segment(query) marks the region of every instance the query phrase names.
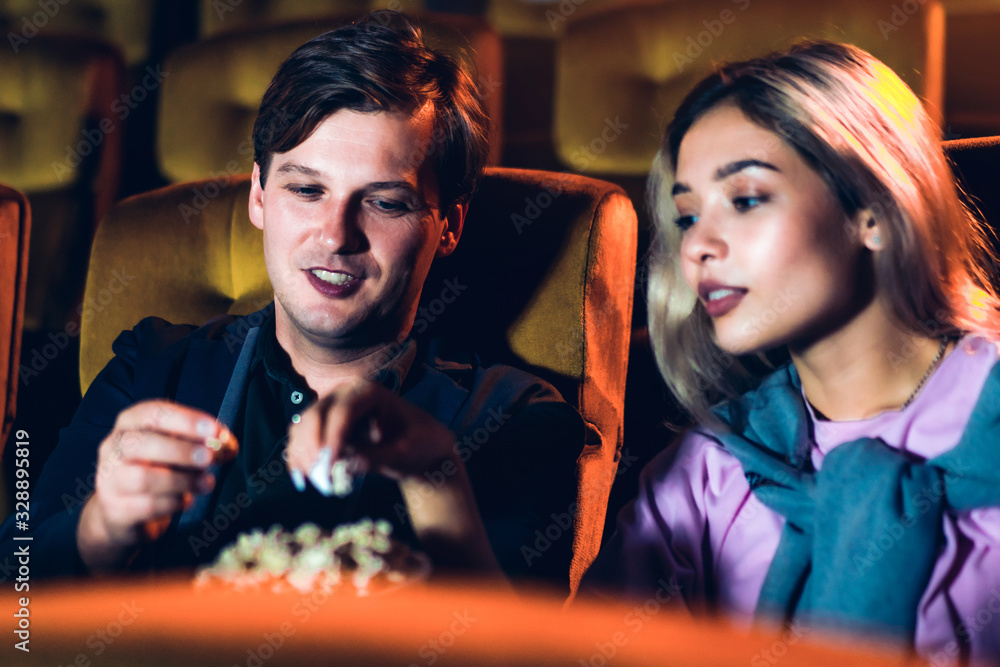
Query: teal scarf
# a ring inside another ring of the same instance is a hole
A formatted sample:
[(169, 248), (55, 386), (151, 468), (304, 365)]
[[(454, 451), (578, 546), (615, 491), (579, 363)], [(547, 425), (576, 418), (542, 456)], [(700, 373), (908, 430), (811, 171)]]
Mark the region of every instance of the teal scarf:
[(930, 578), (942, 540), (942, 516), (945, 511), (959, 513), (986, 506), (1000, 505), (1000, 367), (999, 363), (992, 368), (959, 443), (946, 453), (926, 461), (888, 446), (880, 439), (863, 438), (840, 445), (828, 454), (819, 473), (813, 469), (810, 456), (811, 426), (795, 369), (789, 364), (769, 375), (758, 388), (715, 409), (715, 414), (732, 427), (733, 433), (711, 435), (740, 461), (752, 490), (763, 503), (786, 518), (778, 549), (766, 576), (756, 610), (757, 617), (814, 623), (824, 627), (899, 638), (912, 644), (918, 604)]

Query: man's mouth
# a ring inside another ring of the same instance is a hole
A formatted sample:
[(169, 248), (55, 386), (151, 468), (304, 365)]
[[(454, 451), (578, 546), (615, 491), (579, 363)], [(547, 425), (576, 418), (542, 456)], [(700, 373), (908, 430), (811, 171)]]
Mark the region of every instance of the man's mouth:
[(357, 279), (354, 275), (337, 271), (329, 271), (321, 269), (312, 269), (311, 273), (322, 281), (332, 285), (341, 286), (346, 285)]

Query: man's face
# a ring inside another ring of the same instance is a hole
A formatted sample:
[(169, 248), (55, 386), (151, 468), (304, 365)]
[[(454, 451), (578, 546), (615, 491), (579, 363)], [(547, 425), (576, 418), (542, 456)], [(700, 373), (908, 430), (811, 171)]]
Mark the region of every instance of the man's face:
[(255, 164), (249, 207), (251, 222), (263, 231), (265, 263), (274, 291), (278, 331), (328, 348), (364, 348), (402, 339), (412, 326), (422, 285), (434, 257), (450, 254), (458, 241), (466, 208), (459, 204), (440, 210), (438, 181), (431, 162), (436, 151), (427, 152), (433, 128), (433, 109), (429, 104), (412, 115), (400, 112), (361, 113), (342, 109), (326, 118), (304, 142), (287, 152), (273, 154), (265, 187), (261, 187), (259, 169)]

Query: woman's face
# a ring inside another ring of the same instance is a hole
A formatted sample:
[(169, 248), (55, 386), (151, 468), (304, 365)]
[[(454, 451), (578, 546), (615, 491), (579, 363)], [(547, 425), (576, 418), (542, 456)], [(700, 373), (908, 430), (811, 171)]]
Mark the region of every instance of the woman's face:
[(682, 232), (680, 260), (684, 277), (713, 321), (718, 346), (734, 355), (770, 349), (782, 345), (807, 345), (842, 326), (870, 300), (872, 289), (865, 266), (859, 227), (867, 218), (863, 211), (850, 219), (824, 181), (780, 136), (750, 121), (734, 104), (722, 103), (704, 114), (692, 125), (680, 144), (673, 197), (680, 216), (676, 222)]

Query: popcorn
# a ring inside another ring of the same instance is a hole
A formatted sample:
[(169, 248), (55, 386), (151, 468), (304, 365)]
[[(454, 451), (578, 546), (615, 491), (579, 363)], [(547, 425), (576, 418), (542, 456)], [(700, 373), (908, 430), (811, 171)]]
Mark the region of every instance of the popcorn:
[(355, 594), (363, 597), (377, 588), (388, 589), (425, 579), (430, 573), (430, 559), (391, 539), (391, 524), (387, 521), (366, 519), (356, 523), (337, 526), (332, 533), (326, 533), (313, 523), (302, 524), (293, 532), (286, 532), (276, 524), (265, 533), (258, 529), (242, 534), (221, 552), (213, 565), (201, 569), (196, 573), (195, 587), (204, 588), (220, 584), (239, 590), (270, 590), (276, 592), (294, 590), (305, 593), (317, 590), (332, 592), (349, 583)]

